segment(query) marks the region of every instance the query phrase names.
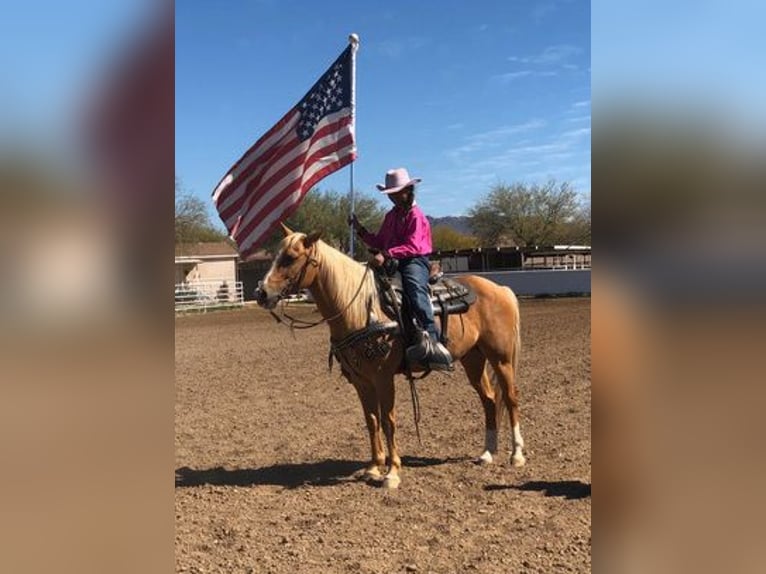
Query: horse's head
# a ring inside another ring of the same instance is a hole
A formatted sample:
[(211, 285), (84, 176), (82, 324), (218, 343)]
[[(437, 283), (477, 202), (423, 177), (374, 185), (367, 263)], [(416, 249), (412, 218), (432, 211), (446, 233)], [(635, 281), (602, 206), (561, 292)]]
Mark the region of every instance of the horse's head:
[(301, 289), (308, 288), (313, 282), (317, 273), (318, 262), (315, 257), (316, 249), (316, 243), (320, 236), (319, 232), (308, 234), (293, 232), (282, 223), (282, 228), (285, 236), (280, 244), (278, 252), (268, 273), (255, 290), (255, 297), (258, 304), (268, 309), (273, 309), (281, 298), (298, 293)]

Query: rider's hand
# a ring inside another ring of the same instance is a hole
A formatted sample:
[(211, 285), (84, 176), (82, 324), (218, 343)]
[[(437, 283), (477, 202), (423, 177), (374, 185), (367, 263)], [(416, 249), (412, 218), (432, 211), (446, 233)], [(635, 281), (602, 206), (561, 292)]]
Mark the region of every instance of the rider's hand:
[(380, 267), (384, 265), (385, 259), (383, 253), (377, 252), (370, 257), (369, 262), (373, 267)]

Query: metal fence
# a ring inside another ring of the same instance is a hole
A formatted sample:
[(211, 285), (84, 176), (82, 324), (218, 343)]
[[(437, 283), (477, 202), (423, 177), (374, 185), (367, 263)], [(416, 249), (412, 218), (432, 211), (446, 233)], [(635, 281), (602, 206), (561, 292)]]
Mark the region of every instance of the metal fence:
[(175, 285), (175, 312), (204, 312), (210, 309), (237, 307), (243, 306), (244, 302), (243, 293), (243, 285), (241, 281), (231, 282), (225, 280), (209, 281), (187, 282)]

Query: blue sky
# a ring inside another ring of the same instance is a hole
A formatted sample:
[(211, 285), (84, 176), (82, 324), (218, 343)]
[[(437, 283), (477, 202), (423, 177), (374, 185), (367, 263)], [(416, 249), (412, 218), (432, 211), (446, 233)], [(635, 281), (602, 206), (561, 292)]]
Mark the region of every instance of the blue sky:
[[(377, 196), (376, 186), (388, 168), (406, 166), (414, 177), (422, 177), (417, 199), (429, 216), (463, 215), (497, 183), (568, 181), (589, 201), (591, 184), (590, 173), (590, 2), (582, 1), (511, 2), (507, 0), (416, 2), (398, 0), (381, 3), (329, 1), (319, 4), (302, 1), (250, 0), (238, 2), (176, 2), (176, 171), (184, 188), (212, 206), (209, 195), (222, 176), (250, 145), (295, 104), (347, 45), (348, 33), (358, 33), (362, 42), (357, 56), (356, 119), (358, 158), (353, 167), (355, 188), (364, 195)], [(319, 182), (319, 189), (349, 191), (350, 168), (345, 168)]]

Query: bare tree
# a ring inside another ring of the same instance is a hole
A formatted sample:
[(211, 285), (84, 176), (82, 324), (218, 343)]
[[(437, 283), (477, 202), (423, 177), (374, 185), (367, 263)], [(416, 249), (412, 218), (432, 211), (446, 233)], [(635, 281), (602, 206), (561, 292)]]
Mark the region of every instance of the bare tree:
[(227, 238), (226, 234), (215, 227), (211, 221), (205, 204), (202, 200), (182, 190), (178, 177), (176, 177), (175, 184), (175, 244), (187, 243), (223, 241)]

